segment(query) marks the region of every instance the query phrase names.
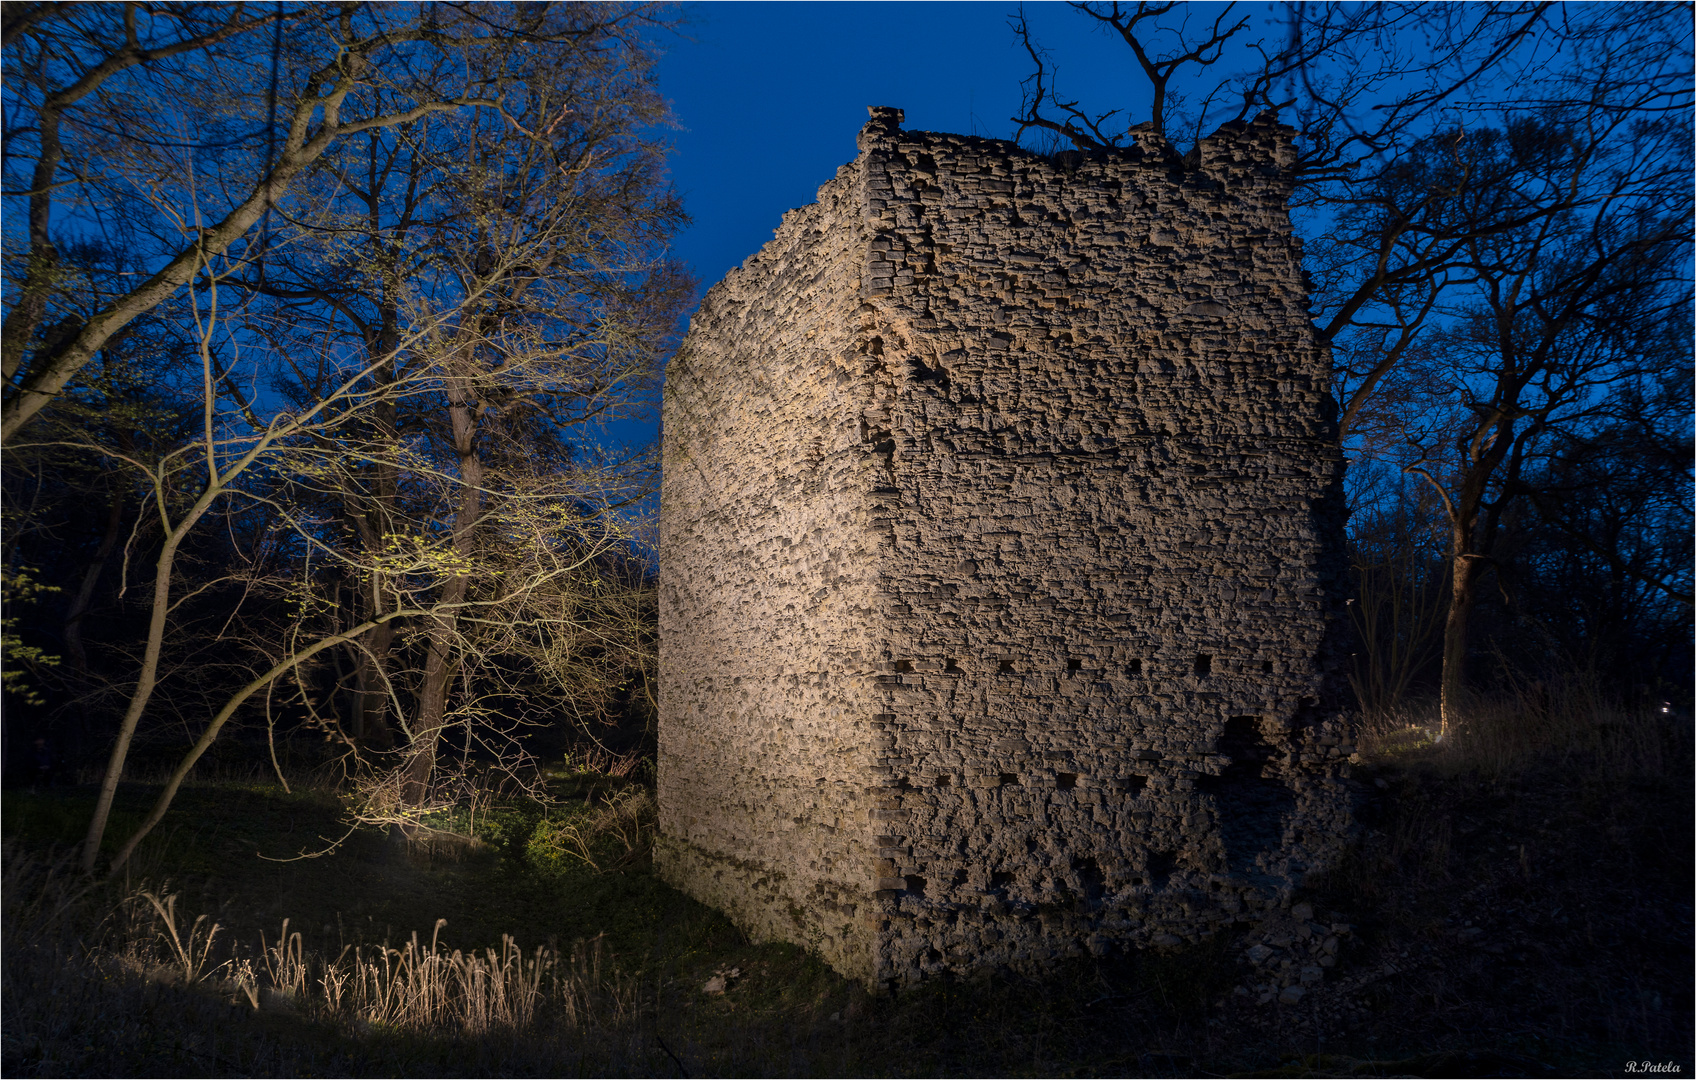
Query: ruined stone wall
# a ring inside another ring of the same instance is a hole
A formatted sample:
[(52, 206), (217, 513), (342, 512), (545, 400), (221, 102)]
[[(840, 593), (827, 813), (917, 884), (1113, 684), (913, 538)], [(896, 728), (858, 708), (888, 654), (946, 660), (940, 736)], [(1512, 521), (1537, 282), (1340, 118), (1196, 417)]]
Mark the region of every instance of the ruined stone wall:
[[(1347, 829), (1346, 730), (1336, 708), (1341, 506), (1327, 367), (1306, 317), (1299, 253), (1286, 212), (1290, 131), (1269, 123), (1220, 131), (1181, 163), (1149, 136), (1133, 151), (1042, 158), (1000, 141), (899, 130), (897, 110), (875, 110), (856, 159), (747, 266), (710, 293), (668, 378), (662, 548), (662, 867), (670, 878), (763, 934), (814, 944), (842, 971), (878, 982), (988, 965), (1034, 966), (1077, 952), (1193, 939), (1287, 896), (1305, 870), (1331, 854)], [(690, 444), (713, 436), (751, 458), (692, 480), (674, 458), (686, 409)], [(803, 694), (766, 669), (748, 688), (701, 682), (700, 670), (807, 656)], [(782, 871), (784, 904), (699, 870), (709, 859), (742, 860), (741, 881)], [(738, 601), (737, 588), (783, 598), (798, 614), (775, 620)], [(828, 614), (801, 605), (821, 588), (853, 599)], [(684, 800), (720, 821), (710, 835), (683, 824)], [(815, 485), (781, 483), (823, 454)], [(829, 552), (830, 563), (787, 554), (798, 541)], [(764, 785), (770, 801), (757, 807), (743, 792)]]
[(693, 321), (693, 332), (668, 369), (664, 398), (660, 708), (659, 799), (662, 837), (656, 863), (664, 877), (725, 911), (757, 938), (800, 941), (854, 977), (870, 977), (870, 934), (857, 916), (866, 899), (866, 782), (874, 685), (868, 676), (882, 647), (877, 536), (855, 526), (872, 483), (858, 418), (868, 391), (856, 357), (859, 265), (863, 260), (863, 181), (857, 170), (846, 167), (811, 206), (787, 214), (777, 238), (711, 291)]

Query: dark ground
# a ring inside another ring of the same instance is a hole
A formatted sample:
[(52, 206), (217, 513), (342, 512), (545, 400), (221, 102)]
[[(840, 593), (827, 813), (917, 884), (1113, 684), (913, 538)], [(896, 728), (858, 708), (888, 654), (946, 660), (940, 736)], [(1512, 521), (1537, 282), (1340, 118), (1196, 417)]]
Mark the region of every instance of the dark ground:
[[(750, 944), (720, 916), (657, 882), (640, 851), (600, 874), (540, 844), (535, 813), (508, 809), (479, 826), (482, 843), (408, 844), (376, 832), (357, 833), (334, 855), (272, 863), (342, 834), (335, 796), (226, 779), (189, 788), (126, 884), (83, 884), (52, 860), (81, 834), (93, 792), (75, 788), (7, 791), (3, 1066), (6, 1076), (157, 1075), (507, 1075), (1556, 1076), (1633, 1075), (1632, 1062), (1692, 1068), (1692, 785), (1687, 722), (1647, 720), (1628, 754), (1595, 739), (1489, 766), (1442, 748), (1384, 740), (1361, 769), (1363, 834), (1349, 859), (1273, 918), (1193, 947), (1075, 964), (1038, 981), (1008, 974), (870, 998), (794, 947)], [(510, 932), (524, 945), (598, 938), (608, 988), (587, 1022), (546, 1015), (530, 1030), (480, 1036), (383, 1030), (303, 1005), (255, 1008), (116, 960), (125, 930), (112, 911), (146, 881), (222, 925), (220, 940), (253, 949), (288, 917), (310, 951), (331, 957), (353, 942), (399, 941), (446, 918), (442, 939), (454, 948), (491, 945)], [(144, 812), (148, 790), (126, 788), (114, 832)], [(564, 792), (580, 799), (621, 782), (577, 777)], [(1281, 1001), (1281, 983), (1302, 981), (1310, 982), (1298, 1002)], [(723, 995), (704, 992), (708, 978), (735, 969)]]

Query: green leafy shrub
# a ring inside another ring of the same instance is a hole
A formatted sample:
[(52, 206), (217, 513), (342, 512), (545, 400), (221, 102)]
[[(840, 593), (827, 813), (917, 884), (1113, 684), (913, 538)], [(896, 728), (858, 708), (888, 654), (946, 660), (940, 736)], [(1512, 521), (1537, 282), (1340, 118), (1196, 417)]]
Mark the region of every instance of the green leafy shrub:
[(597, 874), (641, 863), (649, 855), (657, 825), (657, 809), (652, 795), (645, 786), (631, 785), (601, 796), (599, 802), (581, 804), (568, 813), (538, 822), (525, 845), (526, 861), (544, 872), (563, 873), (587, 868)]

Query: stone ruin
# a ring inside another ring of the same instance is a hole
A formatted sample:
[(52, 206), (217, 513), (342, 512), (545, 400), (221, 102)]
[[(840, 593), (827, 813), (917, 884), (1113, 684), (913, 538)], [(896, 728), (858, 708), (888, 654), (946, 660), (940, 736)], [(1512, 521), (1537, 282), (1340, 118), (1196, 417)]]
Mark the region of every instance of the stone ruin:
[(1287, 212), (1294, 131), (1267, 118), (1223, 128), (1181, 159), (1153, 134), (1122, 151), (1038, 155), (1005, 141), (900, 129), (901, 110), (874, 107), (854, 160), (783, 221), (773, 240), (708, 293), (665, 380), (661, 527), (658, 870), (665, 880), (725, 912), (754, 939), (797, 942), (873, 988), (986, 967), (1038, 968), (1063, 956), (1192, 941), (1288, 903), (1303, 874), (1335, 855), (1350, 829), (1348, 717), (1341, 712), (1342, 470), (1326, 356), (1309, 323), (1299, 248)]

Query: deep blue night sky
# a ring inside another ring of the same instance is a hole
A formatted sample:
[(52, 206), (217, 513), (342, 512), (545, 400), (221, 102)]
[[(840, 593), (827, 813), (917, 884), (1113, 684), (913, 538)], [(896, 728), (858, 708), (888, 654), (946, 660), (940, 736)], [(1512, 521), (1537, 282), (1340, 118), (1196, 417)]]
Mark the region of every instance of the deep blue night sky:
[[(693, 268), (703, 292), (770, 239), (785, 211), (813, 202), (818, 188), (856, 155), (855, 138), (871, 104), (904, 108), (907, 127), (1011, 138), (1029, 60), (1009, 27), (1015, 3), (704, 3), (686, 5), (683, 35), (665, 42), (658, 78), (682, 128), (673, 133), (672, 177), (694, 222), (679, 238), (673, 254)], [(1124, 43), (1101, 36), (1090, 21), (1061, 4), (1030, 4), (1025, 8), (1039, 39), (1060, 65), (1060, 88), (1073, 97), (1128, 105), (1136, 113), (1127, 123), (1147, 118), (1147, 89)], [(620, 425), (614, 438), (651, 439), (655, 423)], [(1223, 4), (1192, 4), (1191, 17), (1211, 19)], [(1271, 20), (1274, 9), (1266, 4), (1255, 19)]]
[[(683, 129), (675, 133), (674, 178), (695, 221), (676, 249), (708, 286), (769, 240), (784, 211), (812, 202), (819, 187), (856, 154), (854, 139), (871, 104), (903, 107), (908, 128), (1010, 137), (1028, 60), (1008, 26), (1014, 3), (712, 3), (687, 6), (688, 39), (672, 43), (660, 67), (661, 92), (671, 101)], [(1062, 85), (1100, 98), (1117, 83), (1116, 98), (1141, 89), (1128, 68), (1128, 49), (1093, 32), (1083, 17), (1058, 4), (1026, 8), (1062, 65)]]

